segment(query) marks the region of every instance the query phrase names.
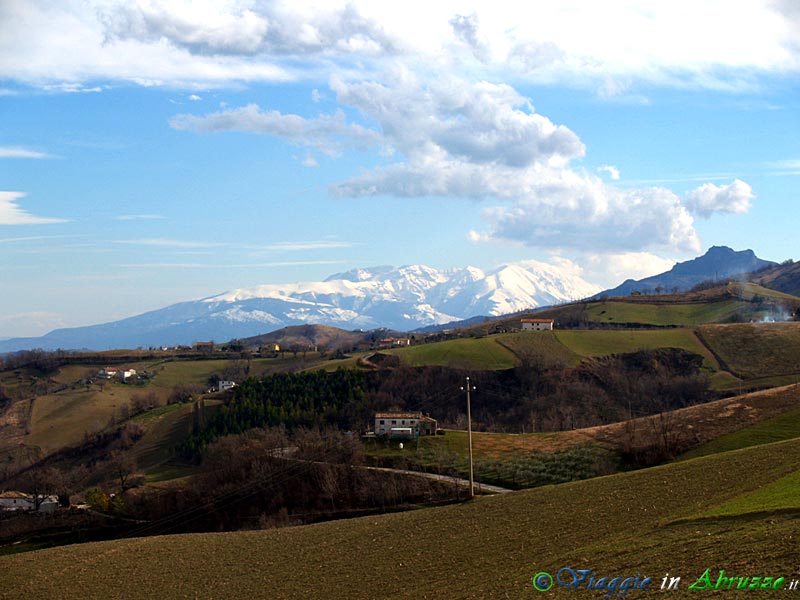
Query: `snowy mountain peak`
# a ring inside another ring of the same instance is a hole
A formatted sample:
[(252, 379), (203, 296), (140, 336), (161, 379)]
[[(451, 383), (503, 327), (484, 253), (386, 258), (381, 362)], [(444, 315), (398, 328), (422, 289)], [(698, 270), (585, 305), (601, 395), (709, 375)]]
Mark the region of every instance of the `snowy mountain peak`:
[(350, 329), (373, 329), (381, 327), (406, 331), (482, 315), (493, 316), (580, 299), (598, 293), (601, 289), (584, 281), (568, 266), (556, 266), (533, 261), (501, 265), (487, 272), (474, 267), (441, 270), (423, 265), (408, 265), (397, 268), (384, 266), (356, 269), (330, 276), (323, 281), (282, 284), (268, 284), (234, 290), (195, 301), (185, 302), (109, 324), (55, 331), (41, 338), (31, 338), (32, 347), (90, 348), (97, 349), (182, 344), (211, 339), (221, 341), (263, 334), (289, 325), (318, 324)]

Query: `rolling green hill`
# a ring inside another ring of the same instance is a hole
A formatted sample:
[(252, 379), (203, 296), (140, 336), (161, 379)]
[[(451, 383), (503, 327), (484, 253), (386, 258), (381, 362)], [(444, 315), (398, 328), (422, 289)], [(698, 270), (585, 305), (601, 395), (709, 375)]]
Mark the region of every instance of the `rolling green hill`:
[(693, 329), (628, 330), (557, 330), (555, 334), (558, 341), (580, 356), (585, 357), (596, 357), (637, 351), (643, 349), (666, 348), (681, 348), (700, 355), (704, 357), (705, 366), (711, 369), (718, 370), (719, 366), (715, 358), (695, 335)]
[[(729, 576), (768, 576), (800, 579), (796, 564), (800, 508), (787, 490), (795, 489), (800, 455), (800, 440), (792, 440), (629, 473), (480, 499), (464, 504), (269, 531), (154, 537), (77, 545), (0, 558), (5, 597), (112, 598), (194, 597), (235, 598), (460, 599), (601, 597), (601, 593), (554, 586), (545, 597), (532, 588), (531, 578), (541, 570), (554, 574), (563, 567), (594, 570), (599, 576), (650, 577), (655, 591), (667, 572), (682, 579), (675, 597), (695, 597), (685, 589), (709, 568), (715, 581), (720, 568)], [(629, 591), (629, 597), (642, 597), (642, 591)]]
[(512, 368), (516, 363), (516, 357), (509, 349), (498, 343), (498, 337), (489, 337), (485, 338), (466, 338), (408, 347), (390, 351), (397, 355), (405, 362), (411, 366), (438, 365), (467, 369), (494, 370)]
[(749, 380), (782, 376), (789, 378), (782, 383), (791, 383), (800, 370), (800, 322), (788, 322), (784, 323), (757, 323), (701, 326), (697, 329), (701, 339), (715, 355), (723, 368), (742, 378)]

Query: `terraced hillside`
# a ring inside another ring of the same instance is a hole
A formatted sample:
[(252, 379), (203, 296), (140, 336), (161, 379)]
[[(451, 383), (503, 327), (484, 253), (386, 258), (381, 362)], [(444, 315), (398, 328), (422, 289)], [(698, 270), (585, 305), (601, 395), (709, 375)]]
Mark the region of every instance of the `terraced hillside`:
[[(797, 540), (800, 535), (800, 502), (786, 489), (794, 489), (800, 457), (800, 438), (636, 472), (480, 499), (465, 504), (277, 530), (156, 537), (87, 544), (0, 558), (5, 597), (112, 598), (194, 597), (235, 598), (460, 599), (543, 598), (532, 586), (532, 577), (542, 570), (556, 575), (560, 568), (590, 569), (601, 576), (652, 578), (655, 590), (667, 572), (681, 578), (675, 597), (691, 597), (686, 588), (710, 568), (713, 582), (722, 568), (727, 576), (785, 577), (783, 584), (800, 577), (796, 561)], [(554, 585), (546, 597), (571, 598), (587, 593)], [(642, 591), (629, 591), (629, 597), (641, 597)]]

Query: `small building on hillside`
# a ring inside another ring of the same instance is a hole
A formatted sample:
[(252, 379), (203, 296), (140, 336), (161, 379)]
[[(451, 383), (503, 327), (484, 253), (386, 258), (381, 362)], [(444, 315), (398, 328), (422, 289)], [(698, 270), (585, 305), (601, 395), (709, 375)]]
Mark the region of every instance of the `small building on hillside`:
[(196, 342), (194, 345), (194, 350), (204, 353), (212, 353), (215, 349), (215, 345), (213, 341), (209, 341), (207, 342)]
[(222, 392), (233, 388), (237, 385), (234, 381), (226, 380), (220, 380), (218, 383), (218, 391)]
[(374, 431), (376, 436), (387, 437), (391, 439), (414, 439), (421, 436), (431, 436), (436, 434), (437, 426), (437, 421), (421, 412), (383, 412), (376, 413)]
[(410, 345), (410, 338), (401, 338), (387, 337), (389, 338), (384, 338), (379, 341), (380, 346), (385, 348), (392, 347), (401, 347)]
[(521, 321), (521, 325), (522, 331), (530, 331), (553, 330), (554, 326), (554, 319), (522, 318)]
[(40, 497), (40, 501), (38, 511), (45, 514), (55, 514), (60, 506), (58, 500), (58, 496), (48, 496), (46, 497)]
[(118, 369), (114, 367), (103, 367), (98, 372), (98, 377), (102, 379), (111, 379), (117, 376)]
[[(0, 494), (0, 510), (5, 511), (28, 511), (37, 510), (37, 508), (34, 496), (23, 492), (15, 491), (7, 491)], [(39, 495), (38, 500), (38, 512), (48, 514), (53, 514), (57, 511), (59, 504), (57, 496), (49, 496)]]
[(118, 377), (123, 381), (125, 381), (132, 377), (136, 376), (137, 374), (136, 370), (132, 369), (125, 369), (118, 372)]
[(33, 497), (25, 493), (17, 491), (6, 491), (1, 493), (0, 494), (0, 510), (8, 511), (27, 510), (32, 510), (34, 507), (34, 502)]

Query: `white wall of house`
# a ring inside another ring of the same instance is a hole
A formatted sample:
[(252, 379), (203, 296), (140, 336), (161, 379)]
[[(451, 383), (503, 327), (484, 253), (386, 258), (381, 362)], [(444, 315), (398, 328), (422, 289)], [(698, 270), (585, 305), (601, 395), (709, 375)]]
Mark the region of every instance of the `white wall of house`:
[(522, 321), (522, 330), (525, 331), (553, 330), (553, 321), (538, 321), (534, 322), (526, 321)]
[(405, 428), (410, 427), (416, 436), (419, 432), (419, 418), (380, 418), (376, 416), (374, 430), (376, 435), (388, 435), (393, 428)]
[(5, 494), (0, 496), (0, 510), (30, 510), (34, 508), (33, 498), (27, 495), (21, 496), (14, 493), (12, 498)]
[(400, 413), (396, 414), (388, 413), (376, 413), (374, 431), (376, 436), (392, 436), (394, 430), (403, 430), (401, 434), (405, 434), (405, 429), (410, 427), (413, 437), (417, 437), (421, 435), (434, 435), (437, 429), (435, 420), (421, 414), (409, 413)]

